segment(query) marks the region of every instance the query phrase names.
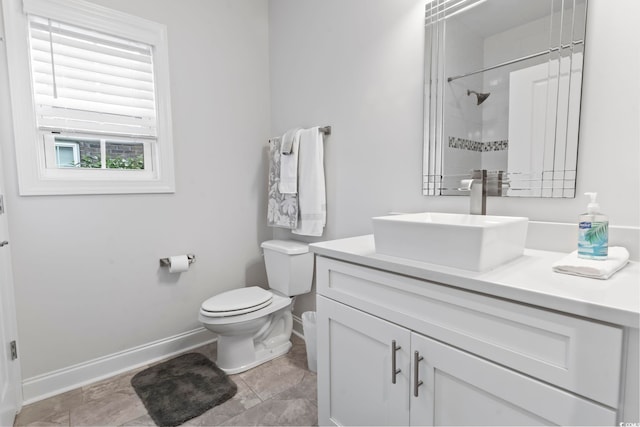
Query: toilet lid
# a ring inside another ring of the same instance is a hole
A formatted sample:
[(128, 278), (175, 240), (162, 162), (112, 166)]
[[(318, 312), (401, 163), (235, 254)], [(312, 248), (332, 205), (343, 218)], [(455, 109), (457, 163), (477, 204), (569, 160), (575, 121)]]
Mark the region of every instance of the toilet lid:
[(256, 286), (228, 291), (207, 299), (202, 305), (202, 310), (207, 315), (213, 317), (229, 316), (247, 313), (258, 310), (271, 304), (273, 294), (266, 290)]

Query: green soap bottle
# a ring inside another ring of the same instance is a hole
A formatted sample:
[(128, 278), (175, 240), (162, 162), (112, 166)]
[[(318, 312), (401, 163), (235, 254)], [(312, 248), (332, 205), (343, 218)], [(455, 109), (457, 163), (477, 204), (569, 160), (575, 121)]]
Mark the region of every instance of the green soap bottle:
[(579, 220), (578, 247), (578, 258), (600, 260), (606, 260), (608, 255), (608, 217), (600, 212), (600, 206), (596, 201), (597, 193), (588, 191), (585, 195), (591, 198), (590, 202), (587, 207), (587, 213), (580, 215)]

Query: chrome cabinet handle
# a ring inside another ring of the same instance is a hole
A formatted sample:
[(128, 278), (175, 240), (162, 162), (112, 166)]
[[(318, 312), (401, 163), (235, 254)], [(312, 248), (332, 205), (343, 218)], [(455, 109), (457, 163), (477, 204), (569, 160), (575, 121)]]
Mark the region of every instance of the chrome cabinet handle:
[(3, 247), (9, 244), (9, 242), (5, 240), (5, 241), (0, 242), (0, 247)]
[(392, 354), (391, 353), (392, 359), (392, 384), (396, 384), (396, 378), (397, 374), (401, 372), (401, 369), (397, 369), (396, 366), (396, 352), (401, 349), (401, 346), (396, 346), (396, 341), (392, 339), (392, 344), (391, 348)]
[(414, 375), (413, 379), (414, 393), (414, 397), (418, 397), (419, 393), (418, 390), (421, 385), (423, 385), (423, 381), (419, 380), (419, 362), (423, 360), (425, 358), (421, 356), (420, 356), (418, 351), (414, 351)]

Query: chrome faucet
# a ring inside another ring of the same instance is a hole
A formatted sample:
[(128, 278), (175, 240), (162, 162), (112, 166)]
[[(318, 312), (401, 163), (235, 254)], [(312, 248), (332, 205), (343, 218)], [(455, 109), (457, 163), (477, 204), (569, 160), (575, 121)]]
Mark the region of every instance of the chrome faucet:
[(460, 191), (470, 191), (470, 214), (475, 215), (486, 215), (487, 184), (487, 170), (481, 169), (483, 170), (472, 170), (471, 179), (466, 179), (461, 181), (461, 186)]

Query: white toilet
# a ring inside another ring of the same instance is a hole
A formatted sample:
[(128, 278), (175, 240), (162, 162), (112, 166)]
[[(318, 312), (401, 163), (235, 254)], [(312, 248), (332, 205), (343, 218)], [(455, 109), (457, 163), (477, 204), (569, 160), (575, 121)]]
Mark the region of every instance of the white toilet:
[(262, 243), (269, 286), (269, 290), (254, 286), (227, 291), (206, 300), (201, 306), (199, 320), (205, 327), (218, 335), (216, 364), (228, 374), (240, 373), (288, 352), (292, 345), (290, 339), (292, 330), (291, 297), (309, 292), (312, 285), (314, 258), (307, 245), (300, 242), (284, 240), (270, 240)]

